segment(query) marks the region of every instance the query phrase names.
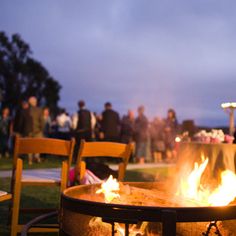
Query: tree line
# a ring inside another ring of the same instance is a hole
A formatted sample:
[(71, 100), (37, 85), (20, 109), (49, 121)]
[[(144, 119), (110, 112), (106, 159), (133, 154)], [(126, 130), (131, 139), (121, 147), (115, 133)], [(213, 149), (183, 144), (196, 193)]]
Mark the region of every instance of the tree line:
[(14, 34), (10, 37), (7, 36), (5, 32), (0, 32), (0, 102), (2, 107), (8, 107), (14, 111), (18, 107), (21, 102), (25, 100), (31, 96), (36, 96), (41, 106), (47, 106), (53, 111), (57, 110), (58, 106), (58, 102), (60, 98), (59, 94), (61, 86), (49, 73), (45, 67), (37, 60), (33, 58), (31, 50), (29, 44), (23, 41), (23, 40), (19, 34)]

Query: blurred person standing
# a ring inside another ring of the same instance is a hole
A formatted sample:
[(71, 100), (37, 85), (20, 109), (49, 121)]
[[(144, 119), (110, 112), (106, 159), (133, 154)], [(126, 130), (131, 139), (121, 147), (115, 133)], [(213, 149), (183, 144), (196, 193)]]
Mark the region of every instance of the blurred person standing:
[(20, 105), (21, 106), (17, 108), (13, 121), (13, 129), (14, 135), (27, 136), (28, 134), (28, 133), (25, 129), (26, 125), (25, 121), (29, 119), (24, 118), (26, 117), (25, 116), (29, 115), (29, 105), (27, 101), (22, 101)]
[(44, 123), (43, 130), (43, 136), (46, 137), (51, 137), (52, 127), (52, 120), (50, 114), (50, 109), (47, 107), (46, 106), (43, 110), (43, 119)]
[(151, 124), (150, 130), (151, 146), (151, 150), (153, 158), (155, 163), (160, 162), (165, 158), (165, 150), (164, 131), (164, 120), (156, 116)]
[(85, 102), (82, 100), (81, 99), (78, 103), (79, 111), (78, 109), (77, 115), (78, 113), (78, 118), (76, 128), (76, 135), (77, 143), (81, 143), (79, 142), (83, 139), (87, 141), (91, 141), (92, 137), (92, 117), (91, 113), (85, 106)]
[(121, 121), (121, 132), (120, 130), (121, 142), (124, 143), (130, 143), (134, 141), (134, 127), (135, 123), (134, 112), (132, 110), (128, 110), (128, 111), (127, 115), (124, 115)]
[(167, 113), (167, 118), (165, 119), (164, 130), (164, 137), (166, 149), (166, 161), (169, 162), (175, 161), (176, 157), (175, 144), (175, 140), (178, 130), (178, 122), (176, 117), (176, 113), (173, 109), (169, 109)]
[(136, 154), (137, 162), (141, 164), (145, 163), (145, 159), (147, 156), (147, 152), (148, 134), (148, 120), (146, 116), (144, 114), (145, 109), (144, 106), (140, 106), (139, 108), (138, 106), (138, 116), (135, 120), (134, 130), (135, 134), (136, 150)]
[(117, 112), (112, 109), (112, 105), (110, 102), (106, 102), (104, 105), (105, 110), (102, 112), (101, 129), (102, 132), (104, 136), (104, 140), (106, 141), (117, 142), (119, 141), (120, 133), (120, 120), (118, 112)]
[(77, 157), (77, 156), (80, 145), (81, 140), (90, 141), (92, 140), (92, 113), (87, 109), (86, 108), (85, 102), (82, 100), (81, 99), (78, 103), (78, 107), (79, 109), (76, 116), (73, 117), (73, 121), (75, 125), (75, 120), (76, 122), (75, 135), (76, 143), (74, 155), (75, 162)]
[[(133, 147), (135, 146), (134, 139), (134, 129), (135, 121), (134, 112), (132, 110), (128, 110), (128, 111), (127, 115), (124, 115), (121, 121), (121, 125), (120, 138), (121, 143), (126, 143), (124, 144), (132, 143)], [(132, 152), (129, 162), (134, 162), (134, 153)]]
[(70, 130), (72, 126), (72, 122), (70, 117), (64, 108), (62, 108), (56, 118), (56, 122), (58, 127), (57, 128), (58, 132), (70, 132)]
[(10, 154), (10, 140), (12, 132), (12, 120), (10, 116), (10, 111), (8, 107), (6, 107), (2, 109), (2, 111), (0, 119), (0, 157), (4, 156), (8, 158)]
[(32, 127), (31, 129), (32, 124), (29, 109), (29, 104), (27, 101), (23, 101), (20, 108), (16, 111), (15, 118), (14, 117), (13, 127), (14, 135), (18, 135), (21, 137), (25, 137), (29, 136), (29, 132), (30, 134)]
[(72, 121), (70, 117), (67, 113), (65, 109), (61, 109), (61, 110), (59, 114), (56, 118), (57, 130), (57, 137), (61, 139), (64, 139), (69, 140), (71, 137), (71, 135)]
[[(33, 96), (31, 97), (30, 97), (28, 101), (29, 103), (29, 114), (27, 124), (29, 127), (28, 131), (29, 131), (28, 137), (43, 137), (44, 120), (43, 119), (43, 112), (41, 108), (37, 106), (37, 98)], [(30, 154), (29, 157), (29, 165), (32, 165), (33, 160), (39, 163), (40, 161), (41, 163), (40, 155), (38, 154), (33, 154), (35, 155)]]

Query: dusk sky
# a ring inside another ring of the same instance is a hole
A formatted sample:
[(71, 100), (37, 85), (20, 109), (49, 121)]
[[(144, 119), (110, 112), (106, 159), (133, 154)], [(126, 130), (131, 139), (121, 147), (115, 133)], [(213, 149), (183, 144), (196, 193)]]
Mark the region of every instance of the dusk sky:
[(197, 125), (208, 125), (213, 126), (228, 125), (228, 116), (220, 107), (221, 102), (236, 102), (235, 96), (236, 80), (236, 1), (197, 0), (141, 0), (98, 0), (94, 1), (64, 0), (42, 0), (38, 1), (26, 0), (1, 0), (0, 11), (0, 31), (5, 31), (9, 36), (14, 33), (18, 33), (31, 47), (34, 58), (42, 62), (52, 76), (62, 85), (60, 105), (72, 113), (77, 110), (77, 102), (80, 98), (85, 100), (89, 109), (98, 112), (102, 112), (104, 102), (109, 101), (113, 103), (113, 108), (123, 114), (130, 108), (136, 111), (137, 107), (142, 103), (146, 108), (146, 113), (150, 119), (154, 116), (166, 117), (167, 108), (175, 108), (179, 122), (185, 119), (194, 119)]

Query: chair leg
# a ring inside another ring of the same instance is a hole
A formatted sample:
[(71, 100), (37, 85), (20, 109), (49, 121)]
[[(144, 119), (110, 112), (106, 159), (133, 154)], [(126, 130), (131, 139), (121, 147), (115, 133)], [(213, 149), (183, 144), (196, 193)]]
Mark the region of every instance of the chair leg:
[(21, 185), (22, 167), (22, 160), (18, 158), (17, 163), (15, 177), (15, 182), (14, 184), (12, 204), (11, 214), (11, 236), (16, 236), (18, 231), (19, 210), (20, 206)]
[(68, 164), (67, 162), (63, 161), (62, 165), (61, 174), (61, 182), (60, 191), (63, 192), (63, 190), (67, 188), (68, 184), (68, 175), (69, 171)]
[(125, 168), (125, 163), (121, 162), (119, 165), (118, 177), (118, 181), (123, 181), (124, 179), (125, 174), (125, 170), (126, 166)]

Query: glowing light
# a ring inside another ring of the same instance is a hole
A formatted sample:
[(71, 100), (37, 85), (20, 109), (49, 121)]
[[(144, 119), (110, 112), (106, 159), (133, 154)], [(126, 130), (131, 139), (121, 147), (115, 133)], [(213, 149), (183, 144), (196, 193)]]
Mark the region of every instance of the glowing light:
[(181, 139), (178, 135), (175, 139), (175, 142), (181, 142)]
[(110, 203), (114, 198), (118, 198), (121, 196), (116, 192), (118, 192), (120, 188), (119, 189), (119, 184), (116, 179), (115, 180), (111, 174), (108, 179), (104, 182), (102, 184), (100, 189), (96, 191), (97, 194), (102, 193), (104, 194), (105, 200), (106, 203)]
[(229, 102), (227, 103), (222, 103), (221, 106), (223, 109), (230, 108), (236, 108), (236, 102)]

